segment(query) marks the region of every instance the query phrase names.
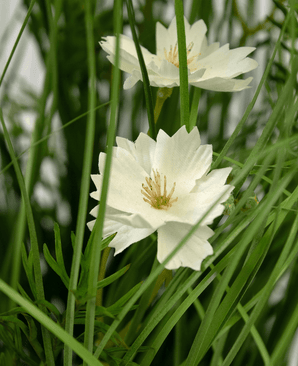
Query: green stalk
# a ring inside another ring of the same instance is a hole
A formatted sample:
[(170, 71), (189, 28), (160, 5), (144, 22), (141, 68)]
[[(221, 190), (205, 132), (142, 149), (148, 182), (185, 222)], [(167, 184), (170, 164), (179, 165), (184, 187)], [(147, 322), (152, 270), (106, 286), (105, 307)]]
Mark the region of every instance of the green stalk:
[(181, 126), (185, 125), (188, 132), (190, 132), (189, 117), (189, 103), (188, 80), (187, 53), (186, 50), (186, 41), (184, 21), (184, 15), (183, 4), (182, 0), (175, 0), (175, 10), (177, 25), (178, 54), (179, 58), (179, 67), (180, 89), (180, 112), (181, 120), (180, 122)]
[[(9, 153), (12, 159), (18, 182), (21, 191), (23, 203), (25, 205), (29, 230), (31, 244), (31, 248), (33, 255), (33, 264), (37, 295), (37, 300), (41, 301), (45, 299), (44, 292), (41, 269), (40, 265), (39, 250), (37, 236), (34, 221), (33, 215), (29, 198), (25, 185), (25, 182), (16, 158), (10, 138), (3, 117), (2, 110), (0, 107), (0, 117), (4, 135), (8, 146)], [(52, 348), (50, 335), (48, 331), (43, 327), (41, 327), (44, 346), (47, 364), (50, 366), (54, 366), (54, 357)], [(46, 309), (44, 305), (39, 305), (39, 308), (46, 314)]]
[[(73, 292), (77, 289), (77, 285), (79, 273), (81, 256), (86, 222), (87, 209), (89, 194), (91, 169), (92, 163), (95, 128), (96, 84), (96, 67), (94, 46), (93, 21), (93, 17), (90, 0), (86, 0), (85, 5), (85, 21), (87, 41), (88, 63), (89, 79), (90, 83), (89, 85), (88, 108), (90, 111), (87, 122), (86, 138), (84, 156), (83, 162), (84, 161), (82, 174), (81, 189), (81, 193), (79, 203), (76, 231), (76, 237), (73, 256), (70, 278), (70, 281), (67, 304), (65, 329), (71, 336), (73, 333), (75, 306), (75, 297)], [(72, 350), (65, 343), (64, 354), (64, 365), (72, 366)]]
[[(119, 36), (122, 26), (122, 0), (116, 0), (114, 8), (114, 33), (118, 36), (116, 37), (115, 56), (115, 65), (113, 68), (113, 75), (111, 97), (111, 109), (110, 122), (107, 139), (107, 151), (100, 202), (98, 215), (94, 229), (95, 231), (91, 252), (90, 268), (88, 280), (88, 294), (90, 298), (87, 302), (86, 310), (85, 333), (84, 344), (87, 349), (92, 352), (93, 350), (94, 327), (96, 302), (96, 287), (100, 261), (100, 254), (101, 248), (100, 244), (102, 236), (105, 212), (105, 208), (107, 199), (108, 186), (112, 157), (113, 146), (114, 142), (117, 122), (119, 95), (120, 76), (119, 63), (119, 58), (120, 40)], [(90, 1), (86, 0), (86, 22), (91, 15)]]
[(194, 87), (194, 93), (191, 106), (190, 119), (189, 123), (190, 127), (190, 130), (192, 130), (194, 126), (195, 127), (197, 122), (197, 118), (199, 103), (201, 95), (201, 90), (202, 89)]

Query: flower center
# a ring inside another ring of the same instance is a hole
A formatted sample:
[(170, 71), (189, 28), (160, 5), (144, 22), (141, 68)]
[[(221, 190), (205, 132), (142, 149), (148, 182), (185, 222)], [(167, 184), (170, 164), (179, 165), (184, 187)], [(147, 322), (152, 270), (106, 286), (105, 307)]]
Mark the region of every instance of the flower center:
[(169, 194), (167, 194), (166, 183), (166, 176), (164, 176), (164, 184), (163, 195), (161, 192), (161, 177), (159, 172), (153, 170), (154, 179), (146, 177), (145, 179), (147, 184), (147, 187), (143, 182), (141, 193), (146, 197), (142, 199), (156, 209), (164, 209), (166, 210), (173, 205), (172, 204), (178, 200), (177, 196), (174, 200), (172, 197), (176, 185), (175, 181), (174, 184)]
[[(174, 48), (174, 50), (172, 45), (170, 46), (170, 50), (168, 53), (164, 47), (164, 52), (165, 58), (166, 60), (174, 65), (178, 68), (180, 68), (179, 67), (178, 48), (177, 41)], [(192, 42), (188, 45), (187, 50), (187, 65), (191, 64), (193, 61), (198, 55), (195, 55), (191, 57), (188, 57), (194, 45), (194, 43)]]

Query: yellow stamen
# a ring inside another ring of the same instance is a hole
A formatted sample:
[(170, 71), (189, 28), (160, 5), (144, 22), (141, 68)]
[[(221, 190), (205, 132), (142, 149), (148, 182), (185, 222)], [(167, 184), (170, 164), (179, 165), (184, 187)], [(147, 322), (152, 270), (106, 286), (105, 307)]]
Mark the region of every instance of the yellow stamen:
[[(167, 53), (166, 49), (164, 47), (164, 55), (166, 60), (171, 63), (178, 68), (179, 68), (178, 48), (178, 46), (176, 42), (174, 49), (174, 51), (172, 45), (170, 47), (170, 51)], [(195, 55), (191, 57), (188, 57), (194, 45), (194, 43), (192, 42), (188, 45), (187, 50), (187, 65), (190, 65), (193, 61), (194, 59), (198, 57), (198, 55)]]
[(142, 185), (141, 193), (144, 195), (143, 200), (151, 205), (154, 209), (167, 209), (172, 206), (172, 204), (178, 200), (178, 197), (171, 199), (175, 189), (176, 183), (175, 181), (169, 194), (167, 196), (167, 191), (166, 186), (167, 182), (166, 180), (166, 176), (164, 176), (164, 191), (162, 195), (161, 190), (161, 174), (157, 171), (153, 170), (153, 175), (154, 179), (149, 178), (147, 177), (145, 178), (147, 185), (143, 184)]

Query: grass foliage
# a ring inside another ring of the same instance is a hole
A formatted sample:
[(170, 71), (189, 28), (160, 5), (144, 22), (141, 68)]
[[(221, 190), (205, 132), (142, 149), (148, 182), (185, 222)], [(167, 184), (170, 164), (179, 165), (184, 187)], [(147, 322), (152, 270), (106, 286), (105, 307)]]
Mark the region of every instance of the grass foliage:
[[(297, 348), (298, 306), (297, 284), (298, 276), (298, 214), (298, 183), (297, 17), (298, 7), (295, 1), (270, 0), (268, 18), (257, 19), (259, 1), (222, 0), (222, 9), (213, 2), (191, 0), (167, 2), (160, 0), (141, 1), (53, 0), (22, 0), (23, 14), (22, 25), (0, 76), (0, 152), (0, 236), (0, 365), (36, 365), (184, 366), (293, 365), (293, 349)], [(214, 145), (213, 169), (228, 166), (234, 167), (229, 179), (235, 187), (224, 212), (211, 226), (215, 233), (211, 240), (215, 254), (206, 258), (199, 273), (184, 267), (172, 272), (164, 269), (164, 265), (182, 247), (198, 226), (199, 221), (170, 256), (161, 264), (156, 261), (156, 234), (151, 235), (114, 258), (108, 246), (114, 235), (101, 241), (113, 146), (116, 134), (135, 140), (139, 133), (148, 131), (153, 138), (161, 127), (171, 136), (182, 124), (190, 130), (197, 124), (203, 140)], [(183, 13), (191, 23), (203, 18), (214, 41), (231, 44), (231, 48), (247, 45), (257, 47), (252, 57), (258, 59), (259, 67), (253, 75), (252, 88), (238, 93), (218, 93), (188, 87)], [(139, 45), (155, 53), (155, 25), (158, 20), (168, 26), (168, 14), (176, 12), (177, 18), (181, 87), (175, 88), (162, 107), (157, 123), (154, 123), (154, 105), (158, 88), (151, 88)], [(98, 43), (103, 36), (118, 35), (130, 29), (138, 52), (144, 83), (139, 82), (129, 91), (122, 90), (123, 74), (118, 68), (119, 41), (116, 42), (116, 65), (112, 67)], [(18, 50), (22, 45), (25, 29), (34, 40), (45, 72), (41, 92), (32, 89), (18, 75)], [(88, 195), (93, 189), (89, 174), (98, 172), (99, 151), (107, 152), (100, 209), (94, 230), (90, 233), (86, 226), (90, 218), (88, 213), (96, 203)], [(30, 132), (24, 127), (24, 116), (29, 114), (34, 120)], [(8, 28), (1, 39), (4, 45)], [(17, 85), (19, 95), (13, 92)], [(49, 197), (45, 203), (45, 192)]]

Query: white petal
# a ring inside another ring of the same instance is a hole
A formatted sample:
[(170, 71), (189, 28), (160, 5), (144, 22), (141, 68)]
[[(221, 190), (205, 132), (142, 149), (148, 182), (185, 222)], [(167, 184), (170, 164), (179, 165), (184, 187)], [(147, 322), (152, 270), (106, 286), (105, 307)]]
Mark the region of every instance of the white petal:
[(231, 166), (226, 168), (216, 169), (211, 171), (208, 175), (205, 175), (196, 181), (196, 185), (191, 192), (194, 193), (202, 192), (203, 191), (209, 187), (215, 185), (224, 185), (226, 181), (227, 178), (232, 170)]
[(93, 220), (89, 222), (88, 221), (87, 225), (90, 231), (92, 231), (94, 227), (96, 220)]
[[(126, 36), (121, 34), (120, 37), (120, 51), (123, 51), (123, 55), (129, 55), (133, 57), (138, 63), (138, 58), (134, 42), (132, 39)], [(115, 51), (116, 37), (113, 36), (103, 37), (103, 41), (100, 42), (101, 47), (109, 54), (114, 56), (115, 55)], [(154, 59), (156, 58), (156, 55), (151, 54), (147, 49), (141, 46), (141, 49), (145, 64), (149, 63)]]
[[(120, 215), (123, 223), (139, 227), (155, 228), (162, 226), (164, 223), (164, 210), (159, 210), (152, 208), (150, 204), (144, 201), (144, 196), (142, 193), (142, 184), (146, 183), (145, 177), (149, 176), (144, 170), (127, 150), (118, 147), (117, 158), (113, 158), (108, 191), (107, 201), (107, 205), (113, 208), (128, 214)], [(106, 154), (101, 153), (99, 157), (99, 168), (100, 172), (103, 172), (106, 158)], [(91, 196), (96, 199), (99, 199), (101, 192), (102, 181), (98, 179), (97, 192), (92, 192)], [(116, 219), (120, 222), (120, 217)]]
[(140, 79), (141, 78), (138, 78), (133, 75), (129, 76), (125, 81), (123, 87), (124, 90), (127, 90), (133, 87)]
[(169, 189), (169, 191), (176, 181), (175, 195), (179, 197), (179, 195), (189, 193), (195, 184), (195, 180), (201, 178), (210, 167), (212, 160), (212, 145), (204, 145), (200, 146), (200, 136), (196, 127), (188, 134), (184, 125), (177, 131), (175, 135), (170, 138), (164, 131), (160, 130), (157, 137), (157, 142), (154, 161), (152, 169), (157, 169), (161, 175), (166, 175)]
[(135, 143), (136, 151), (136, 157), (138, 162), (147, 173), (149, 175), (150, 175), (154, 158), (156, 146), (156, 141), (154, 140), (146, 134), (142, 133), (141, 132)]
[(250, 83), (253, 78), (251, 77), (244, 80), (232, 79), (226, 79), (219, 77), (215, 77), (210, 79), (197, 81), (198, 82), (191, 82), (192, 85), (199, 87), (203, 89), (216, 91), (229, 92), (239, 91), (249, 88), (248, 84)]
[[(117, 146), (123, 149), (124, 149), (129, 152), (134, 159), (137, 160), (136, 157), (136, 151), (135, 144), (131, 141), (126, 138), (124, 138), (117, 136), (116, 139)], [(116, 149), (117, 151), (119, 150), (117, 149)]]
[[(139, 200), (142, 200), (141, 189), (147, 175), (143, 168), (138, 164), (128, 151), (119, 147), (118, 150), (118, 157), (112, 159), (112, 165), (111, 169), (107, 202), (109, 206), (113, 207), (120, 210), (128, 212), (134, 212), (139, 205)], [(99, 157), (99, 169), (101, 173), (103, 173), (105, 164), (106, 154), (101, 153)]]
[[(167, 264), (164, 268), (171, 269), (176, 269), (181, 266), (185, 267), (189, 267), (195, 270), (200, 270), (202, 261), (209, 255), (213, 254), (213, 249), (207, 239), (211, 237), (214, 233), (208, 226), (200, 226), (197, 230), (179, 251)], [(191, 230), (192, 226), (188, 225), (171, 222), (158, 229), (158, 245), (157, 258), (159, 262), (162, 262), (177, 246), (183, 237)]]
[(199, 55), (201, 52), (203, 41), (204, 40), (207, 29), (205, 22), (203, 20), (199, 20), (193, 24), (188, 32), (186, 32), (186, 46), (188, 47), (191, 42), (193, 42), (193, 46), (191, 51), (188, 56), (188, 57), (192, 57), (195, 55)]
[[(164, 213), (164, 222), (174, 221), (193, 225), (203, 218), (208, 211), (211, 210), (203, 220), (201, 225), (208, 225), (212, 223), (214, 219), (222, 214), (224, 207), (221, 203), (225, 202), (229, 198), (230, 194), (234, 187), (229, 185), (223, 185), (215, 184), (205, 188), (203, 192), (178, 195), (178, 201), (174, 202), (171, 208)], [(175, 192), (173, 197), (176, 198)]]
[[(124, 225), (121, 223), (105, 218), (104, 224), (103, 235), (104, 239), (112, 234), (117, 233), (109, 245), (109, 247), (115, 248), (115, 255), (120, 253), (132, 244), (137, 242), (152, 234), (155, 230), (143, 228), (141, 229), (137, 229)], [(87, 223), (88, 228), (91, 230), (93, 229), (96, 219)]]
[(132, 156), (141, 166), (147, 173), (149, 176), (151, 172), (152, 163), (154, 156), (156, 144), (156, 141), (154, 140), (146, 134), (140, 133), (135, 143), (132, 142), (127, 139), (119, 137), (116, 137), (116, 141), (118, 146), (128, 151)]
[(155, 230), (143, 228), (139, 229), (136, 229), (108, 219), (105, 219), (103, 237), (107, 237), (116, 232), (118, 233), (108, 246), (114, 248), (115, 248), (115, 255), (119, 254), (125, 249), (131, 245), (143, 239), (152, 234)]
[(158, 57), (163, 58), (164, 58), (164, 49), (166, 49), (167, 50), (169, 46), (168, 31), (161, 23), (157, 22), (156, 25), (156, 52)]

